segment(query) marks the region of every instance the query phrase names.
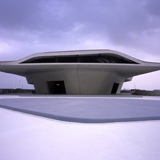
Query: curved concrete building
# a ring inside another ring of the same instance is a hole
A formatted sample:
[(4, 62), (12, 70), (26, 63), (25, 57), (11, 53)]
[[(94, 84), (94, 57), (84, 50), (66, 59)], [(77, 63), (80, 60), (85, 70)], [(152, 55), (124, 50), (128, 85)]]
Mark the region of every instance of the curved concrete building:
[(158, 70), (160, 70), (160, 64), (158, 63), (145, 62), (134, 58), (119, 52), (111, 50), (81, 50), (77, 51), (65, 51), (40, 53), (34, 54), (22, 59), (16, 61), (4, 62), (0, 62), (0, 71), (15, 74), (26, 77), (29, 84), (34, 84), (36, 93), (41, 94), (64, 94), (87, 95), (98, 95), (115, 94), (120, 92), (123, 82), (131, 80), (133, 76), (142, 74)]

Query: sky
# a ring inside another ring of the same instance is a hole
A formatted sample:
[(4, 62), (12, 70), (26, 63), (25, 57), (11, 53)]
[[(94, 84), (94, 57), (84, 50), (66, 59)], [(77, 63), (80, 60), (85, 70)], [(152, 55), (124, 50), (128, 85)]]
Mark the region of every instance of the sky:
[[(8, 61), (17, 60), (35, 53), (54, 51), (79, 50), (90, 49), (109, 49), (118, 51), (139, 59), (145, 61), (156, 62), (160, 62), (160, 47), (159, 43), (160, 35), (160, 0), (80, 0), (29, 0), (25, 1), (19, 0), (0, 0), (0, 61)], [(132, 81), (124, 84), (122, 88), (125, 89), (131, 89), (131, 88), (152, 90), (156, 89), (160, 89), (160, 70), (152, 73), (142, 75), (134, 77)], [(28, 85), (26, 80), (22, 77), (0, 72), (0, 88), (33, 88), (33, 85)]]

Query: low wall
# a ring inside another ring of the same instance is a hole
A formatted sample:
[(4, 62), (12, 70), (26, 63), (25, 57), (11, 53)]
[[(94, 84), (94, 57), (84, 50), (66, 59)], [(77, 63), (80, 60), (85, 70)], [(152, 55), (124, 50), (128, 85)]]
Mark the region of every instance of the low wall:
[(160, 96), (160, 91), (149, 91), (141, 90), (137, 90), (132, 94), (135, 95), (142, 95), (155, 96)]

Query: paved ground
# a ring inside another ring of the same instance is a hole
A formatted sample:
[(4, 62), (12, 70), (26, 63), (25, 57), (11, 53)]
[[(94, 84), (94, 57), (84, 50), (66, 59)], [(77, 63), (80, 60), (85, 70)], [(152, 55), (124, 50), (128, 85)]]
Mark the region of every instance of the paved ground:
[(30, 96), (25, 95), (17, 96), (13, 95), (8, 96), (2, 95), (0, 98), (0, 107), (12, 110), (31, 114), (58, 120), (74, 122), (87, 123), (105, 123), (116, 122), (137, 121), (156, 120), (160, 120), (160, 97), (140, 96), (39, 96)]
[[(86, 160), (90, 159), (95, 160), (118, 160), (116, 159), (125, 160), (152, 160), (150, 159), (159, 160), (160, 154), (159, 147), (160, 149), (160, 120), (152, 120), (154, 119), (158, 119), (159, 115), (160, 97), (138, 97), (133, 96), (129, 97), (123, 96), (118, 97), (110, 96), (31, 96), (6, 96), (0, 96), (0, 104), (3, 105), (9, 106), (10, 109), (0, 108), (0, 160), (36, 160), (34, 159), (42, 160), (46, 159), (47, 160), (70, 160), (74, 159), (79, 160)], [(122, 117), (126, 119), (131, 117), (137, 120), (143, 117), (149, 121), (120, 122), (115, 118)], [(100, 116), (106, 118), (104, 122), (108, 122), (112, 119), (115, 123), (77, 123), (77, 116), (80, 116), (80, 122), (97, 122)], [(64, 120), (76, 120), (73, 122), (68, 122), (42, 117), (43, 116), (52, 115), (50, 114), (54, 113), (53, 118), (60, 116), (57, 118), (66, 118)], [(41, 113), (42, 116), (36, 116), (32, 114)], [(24, 112), (11, 111), (15, 109), (17, 109)], [(88, 115), (91, 121), (84, 119)], [(22, 113), (30, 111), (31, 114)]]

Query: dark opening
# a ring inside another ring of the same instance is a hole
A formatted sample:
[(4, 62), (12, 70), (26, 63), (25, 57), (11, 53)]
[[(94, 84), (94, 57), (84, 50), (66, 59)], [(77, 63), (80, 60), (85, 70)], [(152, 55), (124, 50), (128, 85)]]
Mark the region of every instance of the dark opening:
[(77, 56), (66, 56), (62, 57), (64, 56), (59, 56), (58, 58), (58, 62), (61, 63), (77, 63), (78, 59), (77, 61)]
[(119, 83), (114, 83), (112, 89), (111, 94), (116, 94), (117, 91), (119, 86)]
[(48, 82), (49, 94), (66, 94), (65, 86), (64, 81), (48, 81), (47, 84)]

